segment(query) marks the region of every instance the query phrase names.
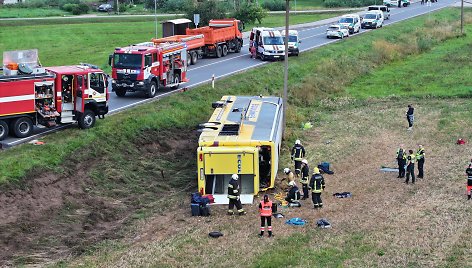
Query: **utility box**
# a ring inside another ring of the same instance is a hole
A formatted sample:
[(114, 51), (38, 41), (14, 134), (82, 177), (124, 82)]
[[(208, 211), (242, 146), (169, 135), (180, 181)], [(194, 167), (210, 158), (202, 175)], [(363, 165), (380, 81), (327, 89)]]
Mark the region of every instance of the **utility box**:
[(186, 29), (189, 28), (192, 21), (188, 19), (176, 19), (172, 20), (168, 20), (163, 22), (162, 25), (163, 33), (163, 37), (167, 37), (177, 35), (185, 35), (186, 33)]

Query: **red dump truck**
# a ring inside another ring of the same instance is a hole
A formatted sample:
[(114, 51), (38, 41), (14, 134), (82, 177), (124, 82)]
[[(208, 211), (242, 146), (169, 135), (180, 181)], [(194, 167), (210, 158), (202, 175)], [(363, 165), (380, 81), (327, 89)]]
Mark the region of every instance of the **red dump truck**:
[(191, 21), (186, 19), (178, 19), (174, 20), (170, 20), (163, 23), (163, 31), (164, 37), (157, 39), (151, 39), (156, 44), (178, 42), (183, 42), (187, 44), (188, 54), (188, 64), (195, 64), (198, 58), (205, 56), (209, 56), (224, 57), (230, 52), (240, 53), (243, 43), (242, 34), (243, 26), (240, 20), (234, 19), (215, 19), (210, 21), (208, 26), (192, 29), (189, 28)]

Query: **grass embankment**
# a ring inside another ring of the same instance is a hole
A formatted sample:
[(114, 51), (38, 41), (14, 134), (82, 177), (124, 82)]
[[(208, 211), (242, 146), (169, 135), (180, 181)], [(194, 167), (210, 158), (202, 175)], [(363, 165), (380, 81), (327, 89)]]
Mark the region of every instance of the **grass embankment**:
[[(310, 150), (309, 163), (328, 158), (334, 162), (348, 157), (350, 165), (339, 170), (341, 178), (350, 179), (347, 190), (372, 193), (386, 188), (381, 180), (370, 186), (370, 177), (358, 176), (365, 173), (351, 156), (360, 148), (362, 155), (369, 155), (370, 147), (361, 145), (372, 137), (380, 137), (379, 131), (397, 131), (396, 136), (381, 144), (375, 152), (382, 161), (389, 161), (384, 148), (394, 149), (397, 140), (409, 138), (401, 136), (399, 129), (400, 123), (390, 125), (386, 122), (396, 113), (403, 117), (404, 102), (390, 104), (395, 98), (384, 101), (357, 101), (351, 97), (346, 87), (355, 81), (355, 77), (368, 77), (378, 66), (413, 55), (457, 43), (471, 41), (471, 37), (450, 40), (442, 44), (446, 39), (455, 37), (458, 31), (447, 34), (433, 34), (453, 20), (457, 20), (457, 11), (449, 9), (433, 15), (428, 19), (421, 17), (410, 20), (408, 24), (394, 25), (307, 53), (301, 58), (291, 58), (290, 75), (290, 102), (288, 134), (291, 140), (298, 134), (299, 124), (306, 119), (317, 123), (314, 132), (304, 133), (307, 146)], [(46, 144), (40, 148), (26, 145), (3, 152), (0, 161), (0, 169), (7, 172), (1, 176), (3, 181), (22, 180), (27, 172), (44, 172), (52, 168), (58, 171), (68, 166), (64, 159), (98, 160), (98, 165), (91, 168), (88, 174), (96, 181), (98, 188), (110, 185), (111, 191), (119, 192), (118, 196), (94, 190), (94, 194), (109, 194), (109, 198), (119, 198), (141, 190), (146, 181), (158, 177), (160, 170), (181, 170), (173, 185), (185, 185), (193, 179), (193, 163), (168, 162), (164, 159), (143, 159), (139, 147), (141, 137), (153, 138), (142, 134), (188, 129), (206, 119), (211, 112), (210, 103), (220, 98), (222, 94), (263, 94), (278, 95), (283, 84), (282, 77), (274, 77), (273, 73), (282, 73), (282, 64), (271, 64), (261, 68), (217, 82), (217, 87), (226, 91), (213, 90), (206, 86), (122, 113), (99, 122), (96, 128), (84, 132), (73, 129), (54, 134), (45, 138)], [(256, 217), (252, 217), (241, 230), (231, 230), (234, 225), (226, 220), (221, 220), (221, 225), (201, 225), (195, 219), (190, 223), (185, 221), (184, 214), (176, 218), (174, 213), (167, 218), (179, 229), (166, 234), (154, 243), (139, 244), (136, 250), (99, 251), (84, 263), (91, 266), (106, 265), (114, 266), (131, 265), (145, 259), (147, 264), (164, 264), (168, 265), (203, 262), (217, 264), (241, 265), (239, 248), (248, 248), (252, 254), (244, 254), (245, 265), (265, 266), (263, 262), (256, 263), (257, 254), (266, 252), (267, 258), (278, 260), (282, 266), (285, 262), (285, 252), (277, 249), (283, 245), (284, 240), (276, 240), (267, 244), (256, 243), (252, 233), (246, 230), (255, 226)], [(296, 265), (311, 264), (318, 256), (328, 263), (332, 260), (339, 263), (345, 259), (359, 258), (361, 263), (369, 263), (369, 257), (383, 255), (387, 252), (397, 258), (402, 257), (390, 252), (387, 245), (380, 245), (369, 241), (384, 241), (379, 230), (369, 237), (369, 229), (356, 226), (373, 203), (384, 202), (383, 195), (371, 198), (367, 195), (359, 199), (363, 203), (355, 209), (339, 204), (346, 213), (330, 217), (339, 223), (339, 231), (323, 239), (324, 234), (314, 231), (303, 232), (301, 251), (313, 251), (308, 259), (299, 259)], [(200, 239), (205, 230), (214, 227), (227, 231), (227, 237), (237, 236), (244, 239), (233, 240), (241, 247), (214, 252), (218, 243)], [(448, 106), (430, 101), (424, 113), (431, 119), (437, 118), (437, 112), (461, 119), (470, 109), (466, 102), (457, 101), (451, 102), (464, 109), (451, 110)], [(404, 44), (411, 49), (395, 53), (381, 60), (377, 59), (379, 42), (400, 45)], [(448, 131), (454, 131), (464, 124), (471, 121), (454, 121), (440, 120)], [(418, 44), (424, 36), (430, 36), (431, 47), (421, 49)], [(288, 236), (290, 241), (298, 239), (279, 224), (280, 237)], [(327, 137), (337, 142), (335, 149), (320, 145)], [(59, 156), (46, 167), (41, 163), (48, 161), (50, 155), (43, 155), (44, 150)], [(379, 209), (376, 215), (385, 220), (395, 221), (394, 215), (384, 216)], [(332, 185), (347, 187), (341, 180), (335, 180)], [(378, 219), (369, 218), (375, 227)], [(355, 134), (356, 139), (342, 139)], [(432, 31), (429, 25), (439, 23)], [(433, 138), (435, 130), (434, 126), (430, 128)], [(332, 96), (343, 97), (334, 99), (325, 99)], [(440, 141), (451, 137), (442, 135)], [(353, 234), (351, 230), (358, 228), (359, 232)], [(351, 223), (350, 215), (357, 215)], [(451, 80), (459, 85), (462, 80)], [(377, 163), (371, 172), (377, 172)], [(370, 122), (366, 126), (357, 122)], [(450, 68), (462, 68), (466, 66), (453, 66)], [(364, 117), (371, 111), (372, 117)], [(463, 133), (467, 139), (471, 133)], [(399, 249), (403, 249), (401, 243), (397, 243)], [(321, 242), (329, 246), (320, 247)], [(409, 146), (415, 146), (411, 139)], [(400, 220), (395, 226), (402, 226)], [(426, 94), (417, 96), (432, 97)], [(338, 255), (335, 261), (332, 254)], [(289, 163), (285, 156), (284, 163)], [(396, 239), (393, 234), (389, 239)], [(367, 246), (358, 247), (359, 243)], [(349, 171), (343, 175), (342, 170)], [(411, 202), (417, 199), (406, 199)]]
[[(124, 46), (135, 43), (149, 41), (155, 34), (154, 17), (125, 17), (99, 18), (67, 19), (54, 19), (15, 21), (0, 21), (1, 30), (0, 35), (0, 51), (38, 48), (41, 62), (45, 66), (76, 64), (80, 62), (92, 63), (109, 72), (110, 68), (107, 64), (109, 54), (113, 52), (115, 47)], [(292, 17), (290, 23), (296, 24), (316, 21), (336, 16), (340, 13), (323, 13), (319, 14), (305, 14)], [(263, 23), (264, 27), (275, 27), (284, 25), (284, 15), (272, 15), (264, 19)], [(249, 30), (257, 24), (247, 24), (245, 30)], [(158, 36), (162, 36), (162, 28), (159, 23)], [(160, 17), (159, 22), (172, 18), (173, 17)], [(21, 33), (22, 38), (18, 38), (18, 33)], [(3, 56), (0, 55), (0, 62)]]
[(21, 8), (6, 6), (2, 7), (0, 7), (0, 18), (25, 18), (40, 17), (44, 17), (61, 16), (69, 14), (68, 12), (61, 10), (57, 8)]

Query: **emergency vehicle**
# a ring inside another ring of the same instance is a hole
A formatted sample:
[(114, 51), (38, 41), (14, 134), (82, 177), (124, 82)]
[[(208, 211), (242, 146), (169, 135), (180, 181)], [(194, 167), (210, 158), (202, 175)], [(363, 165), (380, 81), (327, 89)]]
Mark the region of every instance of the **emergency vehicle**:
[(263, 61), (268, 59), (279, 60), (283, 60), (285, 57), (285, 49), (284, 40), (281, 34), (278, 30), (271, 28), (257, 27), (259, 28), (253, 28), (250, 34), (250, 41), (249, 52), (251, 53), (252, 49), (256, 49), (256, 58), (259, 57)]
[(130, 46), (115, 49), (114, 54), (110, 55), (109, 63), (112, 67), (112, 87), (118, 97), (123, 97), (128, 92), (133, 92), (140, 91), (144, 92), (148, 98), (153, 98), (156, 94), (160, 87), (169, 87), (173, 89), (178, 88), (181, 83), (188, 81), (186, 77), (187, 67), (187, 48), (185, 43), (164, 43), (156, 44), (152, 42), (146, 42)]
[(71, 66), (43, 67), (38, 63), (37, 50), (21, 50), (3, 52), (3, 73), (0, 73), (0, 140), (5, 139), (10, 132), (21, 139), (32, 134), (34, 125), (42, 125), (48, 127), (54, 126), (58, 123), (77, 123), (81, 128), (86, 129), (94, 126), (97, 116), (102, 119), (108, 112), (107, 78), (103, 71), (90, 64), (84, 64)]
[(238, 174), (241, 191), (241, 203), (252, 203), (254, 196), (261, 190), (274, 187), (277, 174), (283, 128), (283, 103), (281, 98), (277, 97), (247, 96), (224, 96), (220, 101), (213, 103), (214, 112), (208, 122), (200, 125), (201, 131), (197, 152), (198, 182), (198, 189), (201, 194), (213, 194), (216, 204), (228, 204), (227, 187), (233, 173)]

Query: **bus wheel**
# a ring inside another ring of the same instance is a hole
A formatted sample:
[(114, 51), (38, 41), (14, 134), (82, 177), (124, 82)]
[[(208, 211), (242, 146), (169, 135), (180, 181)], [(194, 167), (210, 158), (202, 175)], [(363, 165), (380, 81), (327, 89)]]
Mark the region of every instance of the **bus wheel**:
[(21, 138), (27, 137), (28, 136), (32, 133), (33, 129), (33, 123), (31, 119), (27, 117), (20, 117), (12, 122), (12, 130), (16, 137)]
[(222, 46), (217, 46), (216, 50), (216, 54), (217, 58), (221, 58), (222, 56)]
[(150, 85), (146, 93), (146, 95), (148, 98), (152, 98), (155, 97), (157, 90), (157, 85), (155, 81), (152, 81), (150, 84)]
[(191, 55), (191, 64), (194, 65), (197, 63), (198, 59), (198, 53), (194, 52), (192, 52)]
[(180, 76), (179, 74), (175, 74), (174, 79), (174, 84), (177, 84), (171, 87), (173, 89), (177, 89), (180, 85)]
[(86, 109), (82, 115), (80, 117), (78, 122), (81, 129), (85, 129), (92, 128), (94, 125), (96, 120), (95, 113), (91, 110)]
[(228, 48), (226, 44), (225, 43), (222, 47), (222, 56), (225, 57), (228, 53)]
[(0, 141), (5, 139), (8, 136), (9, 130), (8, 124), (5, 121), (1, 120), (0, 121)]

